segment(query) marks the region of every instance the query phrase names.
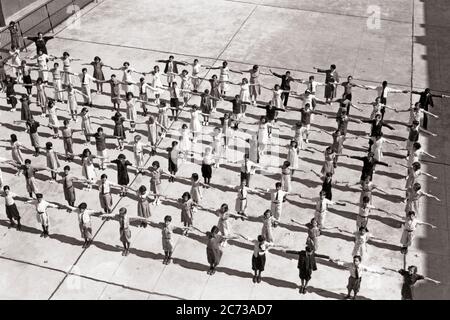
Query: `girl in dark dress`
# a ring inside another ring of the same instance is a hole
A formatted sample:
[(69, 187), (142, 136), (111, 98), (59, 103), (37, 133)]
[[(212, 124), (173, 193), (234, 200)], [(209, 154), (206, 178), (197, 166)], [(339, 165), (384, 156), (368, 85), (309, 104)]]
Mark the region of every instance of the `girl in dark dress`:
[(317, 257), (329, 259), (329, 256), (320, 255), (315, 253), (313, 249), (307, 246), (305, 250), (299, 251), (287, 250), (284, 252), (291, 254), (295, 254), (299, 256), (298, 265), (299, 272), (299, 276), (301, 281), (301, 285), (299, 291), (299, 293), (305, 294), (308, 283), (311, 280), (312, 272), (317, 270), (316, 256)]
[(121, 113), (117, 111), (113, 117), (110, 118), (115, 122), (114, 131), (114, 136), (116, 136), (118, 140), (118, 149), (121, 151), (125, 150), (124, 149), (124, 140), (126, 139), (124, 123), (126, 120), (121, 114)]
[(22, 81), (23, 85), (25, 88), (28, 95), (31, 95), (32, 91), (32, 84), (33, 82), (31, 76), (31, 71), (34, 70), (38, 70), (37, 68), (33, 68), (29, 66), (27, 66), (27, 64), (26, 60), (22, 60), (21, 63), (20, 68), (19, 66), (18, 70), (22, 77)]
[(16, 79), (8, 75), (7, 74), (4, 84), (7, 99), (7, 103), (11, 105), (11, 110), (9, 111), (13, 112), (16, 111), (17, 99), (15, 96), (16, 92), (15, 93), (14, 85), (18, 83), (17, 82)]
[(127, 160), (124, 154), (119, 154), (117, 159), (111, 161), (111, 163), (113, 163), (117, 165), (117, 184), (121, 186), (121, 190), (120, 195), (122, 197), (126, 195), (126, 188), (130, 181), (128, 173), (128, 167), (133, 167), (131, 163)]
[(15, 21), (11, 21), (8, 28), (10, 33), (11, 39), (11, 48), (20, 48), (20, 36), (19, 31), (20, 33), (18, 26)]
[(338, 184), (342, 184), (346, 183), (342, 181), (332, 180), (333, 176), (334, 175), (330, 172), (325, 173), (325, 175), (322, 175), (312, 169), (311, 168), (311, 172), (312, 172), (323, 181), (322, 184), (322, 189), (321, 191), (325, 193), (325, 198), (331, 201), (332, 199), (332, 187)]
[(178, 202), (181, 206), (181, 221), (184, 225), (184, 228), (183, 235), (187, 236), (189, 231), (193, 226), (193, 222), (194, 214), (196, 211), (197, 204), (191, 199), (191, 196), (189, 192), (184, 192)]
[(213, 113), (216, 111), (217, 105), (217, 101), (221, 98), (220, 89), (219, 91), (220, 85), (220, 83), (217, 77), (217, 75), (213, 75), (211, 79), (209, 80), (211, 88), (210, 91), (210, 96), (216, 99), (212, 99), (212, 111)]
[(171, 176), (169, 178), (169, 182), (174, 182), (174, 179), (176, 174), (178, 170), (178, 163), (179, 153), (180, 153), (178, 145), (178, 141), (172, 141), (172, 146), (166, 149), (168, 153), (168, 171)]
[(33, 117), (30, 108), (30, 103), (28, 95), (25, 95), (25, 94), (20, 98), (21, 106), (21, 120), (26, 121), (27, 121), (34, 118)]
[(217, 226), (213, 226), (210, 232), (205, 233), (208, 239), (206, 251), (207, 255), (207, 259), (210, 267), (207, 274), (212, 275), (217, 271), (215, 269), (220, 262), (221, 258), (223, 254), (223, 243), (228, 239), (232, 239), (237, 237), (226, 237), (219, 234), (219, 229)]
[[(102, 67), (107, 66), (101, 61), (101, 57), (95, 56), (93, 61), (89, 63), (81, 65), (92, 65), (94, 69), (93, 73), (93, 77), (97, 80), (104, 81), (105, 77), (103, 71), (102, 72)], [(97, 88), (97, 92), (102, 93), (103, 93), (103, 82), (96, 82)]]
[(401, 290), (402, 300), (414, 300), (414, 286), (417, 281), (422, 280), (427, 280), (432, 282), (436, 284), (439, 284), (440, 282), (429, 278), (422, 275), (417, 274), (417, 267), (415, 266), (409, 266), (407, 270), (403, 269), (397, 271), (403, 276), (404, 281)]

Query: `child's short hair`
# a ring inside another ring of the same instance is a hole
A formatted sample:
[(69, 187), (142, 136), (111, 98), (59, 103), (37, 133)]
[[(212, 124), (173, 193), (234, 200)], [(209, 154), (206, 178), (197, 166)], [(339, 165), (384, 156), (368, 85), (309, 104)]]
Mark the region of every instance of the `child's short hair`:
[(105, 174), (103, 174), (99, 177), (102, 179), (107, 179), (107, 175)]
[(160, 168), (158, 167), (160, 167), (160, 163), (157, 161), (153, 161), (152, 163), (152, 167)]
[(29, 159), (25, 159), (24, 163), (27, 164), (31, 164), (31, 160)]
[(78, 207), (80, 210), (84, 210), (87, 209), (87, 204), (84, 202), (83, 202), (79, 204)]
[(191, 199), (191, 196), (189, 192), (184, 192), (182, 195), (183, 200), (184, 198), (188, 198), (186, 199), (189, 200)]
[(64, 166), (63, 170), (65, 171), (67, 171), (65, 170), (70, 171), (70, 167), (71, 166), (67, 165), (65, 166)]
[(166, 215), (164, 218), (164, 222), (171, 222), (172, 221), (172, 217), (170, 215)]
[(200, 176), (196, 173), (193, 173), (191, 176), (194, 181), (198, 181), (199, 177)]
[(143, 185), (142, 184), (139, 188), (139, 192), (141, 193), (145, 193), (147, 190), (145, 186)]
[(4, 191), (10, 190), (10, 187), (7, 185), (6, 184), (3, 188)]
[(281, 182), (276, 182), (275, 187), (277, 188), (281, 188), (282, 185)]

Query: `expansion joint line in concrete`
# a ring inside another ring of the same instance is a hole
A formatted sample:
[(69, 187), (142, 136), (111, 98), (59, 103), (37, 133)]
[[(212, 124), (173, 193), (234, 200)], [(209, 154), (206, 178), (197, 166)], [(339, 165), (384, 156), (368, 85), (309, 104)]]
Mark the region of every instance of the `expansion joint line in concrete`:
[[(304, 12), (309, 13), (316, 13), (337, 16), (351, 17), (354, 18), (366, 19), (369, 17), (368, 16), (338, 12), (333, 12), (317, 10), (306, 9), (304, 8), (290, 7), (278, 5), (270, 4), (265, 4), (259, 3), (256, 5), (263, 7), (282, 9), (289, 10)], [(396, 20), (394, 19), (381, 18), (380, 20), (383, 21), (392, 22), (402, 24), (409, 24), (409, 22), (407, 21)], [(250, 1), (236, 0), (225, 0), (223, 1), (230, 2), (246, 4), (257, 4)]]
[[(123, 288), (132, 291), (146, 293), (150, 295), (156, 295), (179, 299), (183, 300), (182, 298), (175, 296), (167, 294), (162, 294), (160, 293), (132, 287), (118, 283), (113, 282), (99, 279), (84, 275), (79, 274), (77, 273), (69, 272), (69, 275), (79, 277), (85, 279), (103, 283), (109, 285)], [(66, 274), (67, 272), (61, 269), (42, 265), (31, 262), (3, 256), (0, 256), (0, 259), (22, 264), (38, 268), (56, 272)]]

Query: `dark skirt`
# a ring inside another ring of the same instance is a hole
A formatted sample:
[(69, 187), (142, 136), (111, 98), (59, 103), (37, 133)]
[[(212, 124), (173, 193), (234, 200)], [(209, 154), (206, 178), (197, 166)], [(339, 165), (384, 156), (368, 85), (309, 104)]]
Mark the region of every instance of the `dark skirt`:
[(414, 287), (405, 283), (403, 283), (401, 291), (402, 299), (403, 300), (414, 300)]
[(65, 200), (70, 203), (74, 203), (76, 200), (75, 193), (75, 189), (73, 186), (70, 188), (63, 188)]
[(105, 80), (104, 74), (102, 70), (98, 70), (94, 67), (93, 77), (98, 80)]
[(207, 255), (207, 259), (209, 264), (212, 265), (218, 265), (220, 262), (223, 252), (219, 250), (214, 250), (210, 248), (207, 247), (206, 251)]
[(202, 164), (201, 169), (201, 171), (203, 178), (211, 178), (212, 174), (212, 166), (207, 164)]
[(33, 118), (29, 105), (29, 103), (22, 103), (21, 106), (21, 120), (27, 121), (28, 120), (33, 119)]
[(359, 292), (360, 288), (361, 280), (362, 278), (355, 279), (357, 278), (355, 278), (350, 276), (348, 280), (347, 290), (352, 290), (356, 293)]
[(124, 139), (126, 138), (124, 126), (122, 125), (115, 125), (114, 130), (114, 136), (121, 137), (119, 138)]
[(301, 268), (299, 270), (299, 276), (301, 280), (309, 281), (311, 279), (312, 271), (311, 269), (308, 270)]
[(124, 186), (128, 185), (130, 181), (129, 176), (126, 170), (125, 168), (125, 170), (121, 171), (123, 170), (118, 171), (117, 180), (118, 178), (118, 184), (122, 186)]
[(252, 269), (255, 271), (264, 271), (266, 261), (266, 257), (264, 253), (263, 255), (258, 255), (256, 258), (253, 254), (252, 257)]
[(336, 89), (334, 85), (335, 84), (330, 83), (325, 86), (325, 92), (324, 97), (327, 98), (335, 98), (336, 96)]
[(169, 157), (168, 162), (168, 168), (169, 172), (177, 172), (178, 170), (177, 164), (175, 164)]
[(20, 219), (20, 216), (17, 208), (15, 202), (14, 204), (7, 206), (9, 205), (4, 206), (6, 207), (5, 212), (6, 210), (6, 214), (8, 218), (9, 219), (16, 219), (14, 220)]
[(23, 78), (23, 83), (26, 84), (32, 84), (32, 80), (30, 75), (24, 75)]

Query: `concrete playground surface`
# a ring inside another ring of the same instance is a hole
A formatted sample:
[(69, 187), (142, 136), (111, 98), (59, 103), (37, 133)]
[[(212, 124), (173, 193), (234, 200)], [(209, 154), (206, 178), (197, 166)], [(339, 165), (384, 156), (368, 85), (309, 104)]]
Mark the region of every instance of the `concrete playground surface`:
[[(202, 64), (218, 66), (227, 59), (232, 69), (248, 69), (254, 64), (260, 65), (265, 73), (269, 68), (281, 74), (290, 69), (294, 77), (305, 78), (314, 73), (313, 67), (327, 67), (334, 62), (342, 79), (352, 74), (358, 84), (377, 85), (386, 78), (393, 87), (404, 89), (430, 87), (434, 90), (448, 94), (450, 59), (450, 4), (444, 1), (397, 0), (393, 1), (339, 0), (332, 1), (260, 0), (235, 1), (221, 0), (104, 0), (89, 5), (81, 11), (79, 19), (59, 26), (48, 46), (50, 54), (61, 55), (64, 50), (84, 61), (72, 63), (74, 71), (81, 71), (81, 63), (91, 61), (97, 54), (107, 64), (119, 67), (126, 60), (138, 71), (150, 71), (159, 59), (166, 59), (172, 53), (177, 60), (191, 61), (197, 56)], [(157, 226), (168, 213), (179, 226), (180, 209), (174, 200), (190, 189), (189, 182), (178, 179), (175, 184), (163, 179), (162, 192), (169, 196), (159, 207), (152, 207), (152, 225), (145, 229), (133, 225), (130, 256), (122, 257), (117, 222), (93, 218), (94, 243), (86, 250), (82, 249), (76, 214), (50, 208), (50, 239), (39, 238), (40, 228), (35, 219), (34, 209), (19, 198), (17, 204), (23, 218), (23, 232), (10, 228), (2, 207), (0, 225), (0, 299), (224, 299), (342, 299), (346, 293), (348, 272), (327, 261), (320, 260), (307, 294), (298, 294), (297, 258), (278, 249), (270, 250), (261, 284), (253, 284), (251, 265), (252, 245), (241, 239), (229, 243), (215, 275), (208, 276), (205, 235), (193, 231), (188, 237), (175, 233), (174, 262), (168, 266), (162, 264), (161, 229)], [(424, 189), (442, 200), (423, 200), (419, 217), (439, 228), (420, 227), (407, 259), (419, 268), (419, 272), (442, 282), (439, 286), (428, 282), (417, 283), (416, 294), (419, 299), (450, 299), (448, 196), (450, 191), (450, 142), (446, 137), (450, 120), (447, 100), (436, 99), (433, 111), (441, 117), (431, 122), (431, 131), (438, 133), (436, 138), (420, 137), (425, 149), (438, 158), (423, 162), (423, 170), (439, 177), (437, 181), (423, 180)], [(373, 267), (399, 269), (404, 265), (400, 252), (401, 218), (375, 210), (369, 222), (370, 233), (386, 241), (375, 240), (370, 243), (365, 264)], [(234, 207), (235, 192), (232, 187), (239, 184), (239, 166), (224, 162), (212, 175), (213, 188), (204, 189), (203, 207), (195, 216), (195, 226), (205, 232), (219, 220), (211, 211), (225, 202)], [(348, 205), (330, 209), (327, 223), (347, 231), (329, 230), (322, 236), (320, 253), (351, 262), (357, 206)], [(284, 205), (281, 225), (275, 229), (275, 243), (302, 251), (306, 238), (306, 229), (290, 222), (292, 218), (306, 223), (314, 216), (313, 202), (293, 196)], [(392, 188), (403, 188), (405, 171), (399, 166), (378, 168), (373, 182), (389, 191), (389, 195), (376, 194), (374, 204), (387, 212), (403, 216), (402, 192)], [(393, 271), (383, 275), (369, 274), (364, 276), (359, 299), (399, 299), (402, 277)], [(292, 126), (300, 117), (299, 112), (292, 110), (281, 114), (272, 142), (273, 150), (264, 160), (265, 164), (280, 165), (293, 131), (284, 125)], [(258, 218), (270, 205), (270, 199), (260, 195), (250, 195), (248, 213), (252, 218), (248, 221), (232, 221), (233, 232), (257, 237), (263, 224)], [(331, 142), (331, 136), (321, 133), (313, 133), (310, 144), (319, 152), (301, 152), (300, 169), (320, 171), (323, 161), (323, 151)], [(20, 141), (29, 147), (29, 139), (22, 125), (12, 123), (20, 118), (19, 112), (9, 113), (5, 100), (1, 99), (0, 133), (3, 140), (16, 133)], [(293, 191), (308, 197), (317, 197), (322, 182), (314, 174), (297, 172), (293, 179)], [(400, 123), (408, 121), (408, 114), (388, 111), (387, 118), (397, 130), (385, 130), (385, 137), (403, 146), (407, 131)], [(336, 180), (359, 182), (361, 162), (342, 158), (337, 169)], [(176, 136), (181, 124), (189, 122), (189, 114), (184, 112), (161, 143), (157, 154), (148, 161), (158, 160), (166, 170), (166, 148)], [(49, 183), (48, 173), (38, 174), (40, 188), (48, 201), (64, 203), (61, 184)], [(16, 177), (12, 168), (2, 164), (3, 180), (20, 196), (27, 196), (23, 176)], [(95, 95), (91, 115), (108, 117), (112, 114), (109, 95)], [(337, 185), (333, 190), (333, 199), (357, 202), (359, 190)], [(275, 168), (272, 174), (256, 174), (251, 185), (271, 189), (279, 177)], [(123, 198), (114, 194), (115, 212), (125, 206), (132, 215), (136, 215), (136, 200), (133, 194)], [(80, 188), (77, 192), (77, 204), (83, 200), (92, 209), (99, 209), (97, 191), (88, 192)], [(363, 155), (367, 145), (366, 139), (346, 141), (345, 154)], [(408, 109), (410, 102), (409, 94), (392, 94), (388, 100), (398, 109)], [(264, 110), (250, 107), (243, 128), (252, 130)], [(199, 160), (183, 163), (178, 175), (187, 178), (194, 172), (200, 173)], [(334, 120), (317, 115), (312, 126), (330, 132), (335, 128)], [(394, 165), (405, 154), (396, 147), (387, 146), (384, 160)], [(355, 88), (353, 101), (372, 102), (376, 96), (375, 92)], [(62, 140), (52, 140), (50, 129), (41, 128), (41, 144), (51, 140), (56, 151), (63, 152)], [(198, 146), (199, 150), (212, 142), (209, 134), (221, 113), (217, 113)], [(149, 178), (131, 173), (132, 187), (148, 186)], [(365, 135), (369, 125), (350, 123), (350, 133)], [(95, 120), (94, 128), (101, 125), (108, 134), (112, 134), (112, 122)], [(277, 78), (263, 75), (262, 81), (268, 88), (279, 82)], [(83, 137), (76, 133), (75, 153), (81, 154)], [(317, 107), (330, 116), (337, 110), (337, 105)], [(33, 157), (27, 153), (35, 165), (46, 165), (45, 156)], [(367, 118), (371, 112), (368, 107), (364, 112), (352, 111), (355, 118)], [(227, 155), (234, 160), (242, 158), (243, 150), (239, 148)], [(82, 175), (79, 162), (70, 163), (75, 175)], [(6, 142), (2, 142), (1, 157), (10, 157)], [(113, 158), (118, 154), (111, 139), (108, 154)], [(105, 170), (112, 181), (116, 181), (115, 167)], [(219, 101), (219, 111), (230, 110), (230, 104)], [(271, 93), (264, 90), (260, 101), (269, 101)], [(291, 99), (289, 105), (299, 108), (301, 100)], [(146, 137), (145, 125), (138, 125), (138, 133)], [(127, 147), (124, 153), (132, 161), (132, 147)], [(217, 72), (203, 69), (201, 74), (209, 77)], [(304, 85), (295, 84), (293, 90), (304, 91)], [(234, 73), (232, 80), (237, 82), (243, 77)], [(33, 55), (34, 46), (30, 46), (26, 55)], [(237, 85), (229, 94), (238, 94)], [(202, 83), (202, 89), (210, 88), (208, 83)], [(317, 80), (324, 81), (323, 75), (316, 75)], [(199, 104), (197, 96), (189, 102)], [(244, 132), (238, 132), (237, 136), (248, 137)], [(112, 73), (106, 68), (106, 78)], [(63, 111), (60, 118), (69, 117)], [(88, 147), (95, 153), (95, 145)], [(34, 103), (32, 110), (39, 113)]]

